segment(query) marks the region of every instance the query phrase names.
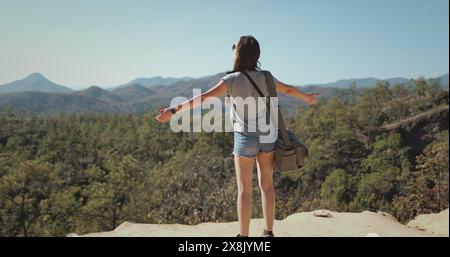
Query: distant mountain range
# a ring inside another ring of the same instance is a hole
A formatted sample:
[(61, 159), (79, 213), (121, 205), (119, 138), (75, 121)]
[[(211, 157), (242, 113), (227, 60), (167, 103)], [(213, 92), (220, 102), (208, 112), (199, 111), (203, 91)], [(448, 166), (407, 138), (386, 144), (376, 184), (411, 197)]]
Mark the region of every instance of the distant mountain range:
[(113, 90), (119, 88), (127, 87), (127, 86), (135, 84), (139, 84), (145, 87), (149, 87), (159, 85), (168, 85), (173, 84), (179, 81), (185, 81), (193, 79), (189, 77), (185, 77), (177, 78), (171, 77), (163, 78), (165, 77), (155, 76), (157, 77), (142, 78), (138, 78), (133, 80), (129, 82), (115, 87), (109, 88), (106, 89), (112, 91)]
[[(340, 89), (347, 88), (353, 85), (358, 88), (365, 88), (370, 87), (374, 85), (378, 82), (380, 81), (380, 79), (372, 78), (363, 78), (359, 79), (348, 79), (340, 80), (335, 82), (316, 85), (319, 86), (323, 87), (340, 88)], [(384, 80), (382, 80), (387, 82), (392, 85), (401, 84), (407, 84), (411, 81), (410, 79), (402, 78), (393, 78)]]
[[(147, 86), (137, 83), (122, 85), (112, 88), (106, 89), (96, 86), (77, 91), (56, 84), (50, 81), (40, 74), (35, 73), (25, 78), (2, 86), (0, 84), (0, 108), (9, 107), (13, 109), (28, 112), (35, 113), (39, 115), (52, 115), (60, 113), (83, 112), (134, 113), (141, 114), (169, 104), (171, 99), (176, 96), (183, 96), (188, 97), (192, 96), (192, 88), (199, 88), (204, 91), (214, 85), (225, 74), (221, 73), (213, 76), (208, 76), (196, 79), (190, 79), (186, 78), (180, 79), (168, 78), (168, 80), (163, 78), (152, 80), (151, 79), (145, 80)], [(156, 81), (163, 82), (163, 84), (154, 84)], [(173, 83), (169, 84), (170, 79)]]
[[(34, 112), (40, 115), (51, 115), (63, 112), (114, 112), (142, 114), (170, 104), (171, 99), (177, 96), (191, 97), (193, 88), (199, 88), (204, 92), (219, 81), (226, 73), (221, 73), (196, 79), (188, 78), (166, 78), (158, 77), (137, 79), (123, 85), (107, 89), (96, 86), (92, 86), (83, 90), (76, 91), (64, 86), (53, 83), (42, 75), (37, 73), (33, 73), (25, 78), (0, 86), (0, 108), (8, 106), (15, 110), (22, 110), (28, 112)], [(342, 98), (348, 97), (345, 89), (352, 85), (359, 89), (363, 89), (375, 85), (379, 80), (375, 78), (366, 78), (362, 79), (354, 79), (342, 80), (332, 83), (300, 86), (306, 92), (319, 92), (322, 98), (327, 98), (335, 96)], [(399, 84), (408, 84), (412, 80), (404, 78), (394, 78), (386, 80), (392, 85)], [(299, 104), (292, 97), (283, 96), (281, 101), (286, 106)], [(446, 74), (438, 78), (442, 87), (448, 88), (450, 75)]]
[[(335, 82), (322, 84), (314, 84), (314, 86), (326, 87), (331, 88), (337, 88), (342, 89), (347, 88), (353, 85), (357, 88), (366, 88), (374, 86), (377, 82), (382, 81), (388, 82), (391, 85), (403, 85), (411, 83), (412, 79), (410, 79), (399, 77), (386, 79), (382, 80), (376, 78), (372, 78), (349, 79), (340, 80)], [(449, 88), (449, 73), (433, 79), (438, 79), (441, 87), (445, 88)], [(305, 85), (308, 86), (313, 86), (311, 85)]]

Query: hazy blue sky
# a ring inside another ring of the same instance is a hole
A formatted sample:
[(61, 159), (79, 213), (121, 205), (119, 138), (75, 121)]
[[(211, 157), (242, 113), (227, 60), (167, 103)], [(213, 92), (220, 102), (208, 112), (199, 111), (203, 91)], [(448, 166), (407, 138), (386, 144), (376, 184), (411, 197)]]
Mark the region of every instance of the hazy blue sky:
[(246, 1), (210, 1), (86, 0), (69, 1), (55, 0), (16, 0), (12, 1), (0, 0), (0, 85), (21, 78), (33, 72), (40, 72), (53, 81), (76, 88), (81, 88), (93, 85), (107, 86), (124, 83), (137, 77), (164, 76), (186, 76), (197, 77), (214, 74), (231, 68), (231, 46), (241, 35), (252, 34), (260, 41), (262, 53), (262, 68), (270, 70), (283, 82), (299, 85), (303, 84), (329, 82), (345, 78), (370, 77), (387, 78), (397, 76), (412, 77), (441, 75), (449, 71), (449, 0), (398, 0)]

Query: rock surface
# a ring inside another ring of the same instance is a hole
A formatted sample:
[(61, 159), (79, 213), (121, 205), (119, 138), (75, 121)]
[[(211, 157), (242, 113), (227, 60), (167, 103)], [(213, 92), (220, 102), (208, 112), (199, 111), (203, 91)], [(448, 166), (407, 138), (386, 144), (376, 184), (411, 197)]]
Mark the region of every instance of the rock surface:
[(423, 214), (418, 216), (413, 220), (408, 223), (409, 227), (420, 230), (440, 236), (449, 236), (449, 209), (448, 209), (436, 214)]
[[(448, 211), (439, 214), (421, 215), (407, 226), (400, 223), (392, 216), (380, 212), (376, 213), (367, 211), (360, 213), (342, 213), (323, 210), (318, 211), (297, 213), (289, 216), (285, 219), (275, 221), (274, 230), (275, 236), (280, 237), (321, 237), (326, 236), (349, 237), (371, 237), (378, 236), (382, 237), (431, 236), (448, 236), (448, 223), (449, 215)], [(238, 222), (218, 223), (203, 223), (196, 225), (166, 224), (138, 224), (126, 222), (117, 227), (114, 231), (87, 234), (83, 236), (98, 237), (150, 237), (154, 236), (165, 237), (234, 237), (238, 232)], [(251, 219), (250, 236), (259, 236), (264, 227), (264, 223), (263, 219)], [(423, 230), (416, 229), (418, 227)]]

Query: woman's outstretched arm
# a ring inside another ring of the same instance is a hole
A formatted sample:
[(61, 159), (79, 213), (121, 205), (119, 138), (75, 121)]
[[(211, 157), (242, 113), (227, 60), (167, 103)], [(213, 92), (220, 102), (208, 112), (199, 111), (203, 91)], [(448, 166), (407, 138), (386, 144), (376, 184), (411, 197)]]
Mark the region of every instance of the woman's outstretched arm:
[(304, 101), (305, 102), (310, 105), (314, 105), (317, 101), (316, 97), (320, 94), (316, 93), (305, 93), (293, 86), (288, 85), (278, 81), (277, 85), (276, 86), (278, 92), (286, 94), (297, 98)]
[[(194, 97), (181, 104), (178, 105), (174, 108), (176, 112), (188, 110), (195, 108), (202, 104), (203, 102), (207, 101), (209, 97), (220, 97), (226, 94), (227, 88), (225, 83), (222, 79), (214, 86), (204, 93), (200, 95)], [(173, 114), (171, 110), (173, 108), (169, 107), (168, 108), (164, 108), (159, 111), (160, 113), (154, 118), (160, 122), (165, 122), (169, 121)]]

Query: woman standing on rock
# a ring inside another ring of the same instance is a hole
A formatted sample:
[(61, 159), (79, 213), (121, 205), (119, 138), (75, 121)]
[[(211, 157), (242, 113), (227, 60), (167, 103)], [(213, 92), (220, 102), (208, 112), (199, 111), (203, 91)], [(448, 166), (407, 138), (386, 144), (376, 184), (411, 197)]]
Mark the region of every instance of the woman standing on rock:
[[(167, 108), (160, 110), (160, 114), (155, 118), (160, 122), (168, 122), (176, 112), (185, 111), (198, 107), (210, 97), (214, 98), (223, 96), (228, 93), (232, 98), (233, 107), (230, 111), (233, 118), (234, 144), (233, 152), (237, 179), (238, 191), (237, 207), (240, 230), (238, 236), (243, 237), (248, 236), (252, 207), (251, 200), (253, 168), (256, 160), (258, 174), (259, 186), (261, 191), (263, 212), (265, 223), (265, 228), (261, 236), (273, 237), (273, 225), (275, 217), (275, 192), (273, 184), (274, 156), (275, 142), (269, 143), (260, 142), (260, 137), (263, 133), (259, 129), (257, 120), (266, 114), (264, 105), (262, 110), (246, 113), (242, 107), (243, 102), (233, 100), (237, 98), (244, 99), (248, 97), (259, 97), (258, 93), (252, 85), (251, 80), (263, 91), (267, 87), (264, 73), (259, 67), (260, 48), (257, 40), (251, 36), (242, 36), (238, 42), (233, 45), (233, 72), (225, 76), (214, 86), (206, 92), (187, 101), (173, 108)], [(309, 104), (315, 104), (317, 94), (307, 94), (294, 87), (283, 83), (272, 77), (277, 91), (298, 98)], [(249, 113), (257, 113), (251, 118)]]

